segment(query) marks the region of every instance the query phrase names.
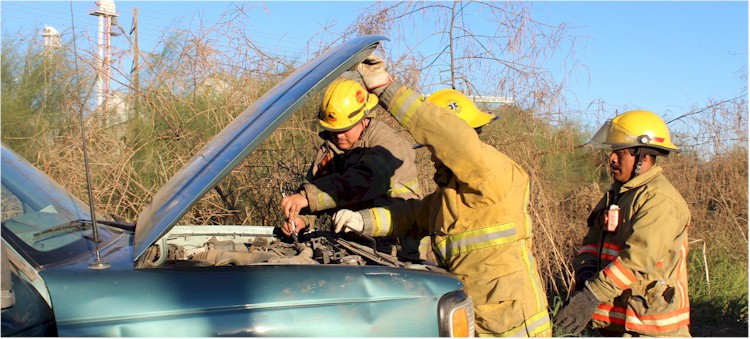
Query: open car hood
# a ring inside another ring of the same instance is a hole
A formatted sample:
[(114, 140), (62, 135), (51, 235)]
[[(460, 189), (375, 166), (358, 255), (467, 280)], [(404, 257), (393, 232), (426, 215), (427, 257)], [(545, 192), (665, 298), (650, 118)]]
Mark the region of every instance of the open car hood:
[(166, 234), (195, 203), (244, 160), (246, 156), (308, 100), (346, 71), (352, 68), (367, 57), (377, 46), (379, 42), (388, 39), (381, 36), (363, 36), (348, 41), (330, 49), (301, 67), (265, 94), (238, 116), (212, 139), (155, 194), (151, 202), (140, 214), (137, 221), (134, 240), (134, 252), (136, 261), (152, 244)]

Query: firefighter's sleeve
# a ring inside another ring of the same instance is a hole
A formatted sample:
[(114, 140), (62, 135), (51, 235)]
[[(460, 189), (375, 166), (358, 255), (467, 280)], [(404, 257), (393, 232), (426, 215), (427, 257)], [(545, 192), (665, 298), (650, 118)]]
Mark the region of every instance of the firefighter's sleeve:
[(599, 259), (602, 231), (602, 225), (597, 224), (602, 221), (599, 218), (600, 211), (604, 209), (606, 204), (606, 194), (597, 204), (587, 219), (588, 230), (577, 253), (573, 262), (573, 267), (576, 272), (580, 272), (586, 270), (597, 270), (597, 264)]
[(650, 273), (658, 272), (658, 262), (665, 257), (672, 248), (673, 242), (684, 225), (680, 225), (679, 210), (671, 198), (657, 194), (649, 197), (644, 197), (642, 204), (633, 207), (634, 212), (631, 217), (632, 233), (626, 241), (623, 249), (619, 252), (619, 256), (602, 270), (595, 279), (588, 284), (589, 288), (603, 301), (612, 299), (620, 295), (636, 281), (643, 279)]
[(402, 85), (397, 79), (388, 87), (401, 86), (394, 94), (390, 89), (386, 90), (386, 96), (388, 110), (400, 124), (408, 130), (417, 143), (432, 146), (437, 158), (453, 171), (457, 178), (471, 187), (478, 190), (485, 188), (483, 184), (486, 180), (514, 180), (513, 175), (496, 176), (495, 173), (515, 173), (512, 162), (508, 157), (482, 142), (475, 130), (453, 113), (446, 109), (425, 101), (418, 93)]
[(433, 193), (422, 199), (411, 199), (385, 207), (377, 207), (359, 211), (363, 218), (364, 224), (364, 228), (363, 233), (376, 237), (391, 236), (404, 236), (407, 231), (417, 231), (414, 233), (423, 236), (429, 235), (429, 228), (426, 216), (427, 212), (426, 209), (429, 205), (428, 201), (432, 200)]
[(342, 173), (335, 173), (311, 180), (303, 185), (309, 204), (309, 211), (316, 212), (331, 209), (374, 199), (379, 196), (386, 194), (390, 187), (392, 177), (403, 161), (398, 159), (391, 150), (382, 146), (359, 148), (351, 151), (361, 153), (349, 155), (352, 157), (360, 157), (359, 162)]
[(304, 215), (300, 214), (299, 217), (305, 221), (307, 230), (308, 229), (311, 230), (313, 229), (317, 219), (317, 216), (313, 215)]

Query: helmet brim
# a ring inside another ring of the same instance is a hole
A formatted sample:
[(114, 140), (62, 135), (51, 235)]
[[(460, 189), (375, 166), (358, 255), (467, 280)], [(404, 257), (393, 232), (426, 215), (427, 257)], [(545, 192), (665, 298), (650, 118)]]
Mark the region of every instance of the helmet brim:
[(332, 132), (344, 132), (352, 128), (364, 119), (372, 116), (371, 111), (378, 103), (378, 97), (373, 94), (368, 94), (367, 100), (363, 106), (358, 110), (350, 114), (350, 119), (347, 124), (335, 126), (320, 119), (318, 119), (318, 123), (320, 127), (327, 131)]

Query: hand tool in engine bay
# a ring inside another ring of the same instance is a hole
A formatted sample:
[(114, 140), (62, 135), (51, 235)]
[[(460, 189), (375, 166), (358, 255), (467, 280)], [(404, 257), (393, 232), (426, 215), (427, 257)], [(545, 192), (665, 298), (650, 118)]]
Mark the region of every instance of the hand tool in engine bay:
[[(296, 230), (296, 226), (295, 222), (293, 218), (288, 218), (288, 220), (287, 220), (290, 224), (292, 229), (291, 231), (291, 235), (295, 244), (298, 244), (298, 238)], [(287, 196), (286, 195), (286, 194), (280, 184), (279, 187), (281, 193), (282, 199)]]

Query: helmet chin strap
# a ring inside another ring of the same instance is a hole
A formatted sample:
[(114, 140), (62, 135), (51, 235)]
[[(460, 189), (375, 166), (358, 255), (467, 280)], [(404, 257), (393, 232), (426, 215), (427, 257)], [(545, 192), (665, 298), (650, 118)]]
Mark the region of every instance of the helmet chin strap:
[(640, 174), (641, 169), (644, 157), (644, 155), (642, 151), (641, 153), (642, 147), (637, 147), (635, 151), (636, 161), (636, 166), (634, 166), (633, 171), (631, 178), (631, 179), (635, 177)]

